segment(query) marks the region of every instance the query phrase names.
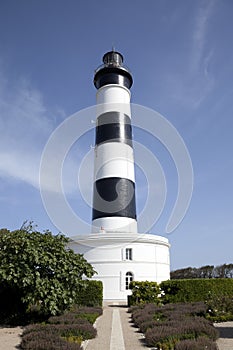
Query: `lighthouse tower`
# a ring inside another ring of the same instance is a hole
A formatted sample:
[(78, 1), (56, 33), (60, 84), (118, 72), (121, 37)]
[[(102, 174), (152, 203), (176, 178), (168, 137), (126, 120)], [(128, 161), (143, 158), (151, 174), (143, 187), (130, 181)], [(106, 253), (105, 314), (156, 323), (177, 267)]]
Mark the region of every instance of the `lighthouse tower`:
[(96, 134), (94, 154), (94, 174), (93, 193), (92, 226), (91, 233), (73, 236), (68, 246), (76, 252), (84, 255), (88, 262), (92, 264), (97, 274), (93, 278), (103, 282), (103, 294), (104, 300), (126, 300), (130, 292), (129, 285), (131, 281), (154, 281), (159, 282), (169, 279), (170, 275), (169, 243), (166, 237), (144, 233), (138, 233), (135, 198), (135, 183), (134, 160), (131, 122), (130, 99), (130, 91), (133, 81), (130, 71), (123, 63), (123, 55), (113, 50), (103, 55), (103, 63), (94, 73), (94, 84), (97, 90), (96, 105)]
[(134, 165), (130, 105), (130, 88), (133, 82), (132, 77), (128, 69), (123, 66), (123, 56), (118, 52), (112, 51), (106, 53), (103, 57), (103, 65), (96, 70), (94, 78), (94, 84), (97, 89), (97, 115), (96, 124), (95, 163), (93, 198), (93, 211), (92, 232), (99, 232), (103, 230), (107, 232), (137, 232), (136, 210), (135, 197), (135, 184)]

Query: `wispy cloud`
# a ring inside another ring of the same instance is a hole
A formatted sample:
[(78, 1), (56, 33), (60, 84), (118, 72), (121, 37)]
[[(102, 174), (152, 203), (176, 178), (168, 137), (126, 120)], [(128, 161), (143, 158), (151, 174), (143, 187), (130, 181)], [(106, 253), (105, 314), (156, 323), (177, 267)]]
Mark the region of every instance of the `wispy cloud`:
[(190, 65), (187, 77), (189, 84), (191, 81), (191, 85), (189, 90), (192, 95), (193, 99), (193, 108), (198, 107), (200, 104), (213, 88), (215, 83), (214, 77), (210, 74), (209, 70), (209, 66), (213, 57), (214, 52), (212, 48), (208, 46), (208, 41), (209, 21), (212, 15), (214, 7), (214, 1), (205, 1), (202, 6), (198, 9), (195, 17), (194, 18), (194, 23), (192, 37), (192, 48), (190, 53), (189, 60)]
[(169, 89), (172, 88), (170, 95), (172, 98), (180, 103), (188, 106), (193, 109), (197, 108), (207, 95), (211, 92), (215, 85), (215, 80), (209, 68), (214, 55), (214, 50), (210, 47), (208, 39), (210, 26), (209, 21), (213, 13), (215, 1), (204, 1), (202, 5), (196, 11), (190, 20), (192, 21), (191, 31), (187, 36), (190, 41), (190, 49), (186, 56), (186, 62), (177, 71), (169, 72), (166, 80), (166, 84)]
[[(20, 79), (17, 83), (9, 82), (6, 75), (0, 67), (0, 128), (1, 132), (0, 145), (0, 179), (15, 182), (23, 182), (37, 189), (40, 189), (39, 178), (41, 157), (45, 146), (49, 138), (58, 125), (67, 117), (61, 109), (47, 107), (44, 101), (42, 93), (37, 89), (26, 79)], [(65, 193), (69, 195), (76, 192), (78, 187), (78, 171), (79, 166), (82, 161), (82, 155), (85, 150), (86, 145), (79, 145), (79, 149), (68, 154), (64, 161), (62, 169), (62, 186)], [(44, 184), (47, 191), (56, 191), (54, 184), (54, 180), (48, 171), (47, 177)], [(82, 191), (90, 196), (90, 187), (88, 182), (83, 180), (83, 185)], [(91, 176), (92, 172), (89, 168), (84, 168), (82, 173), (85, 180)], [(56, 163), (56, 149), (55, 154), (49, 165), (51, 168), (53, 160)], [(3, 180), (1, 191), (3, 195)]]
[[(200, 69), (204, 68), (203, 64), (206, 60), (205, 55), (206, 43), (206, 39), (208, 27), (208, 21), (211, 15), (213, 8), (214, 1), (209, 1), (204, 3), (204, 5), (199, 8), (196, 15), (194, 22), (193, 34), (192, 39), (193, 47), (192, 47), (190, 63), (191, 63), (191, 70), (193, 70), (196, 74)], [(207, 53), (208, 58), (209, 57), (209, 53)]]
[(43, 100), (42, 94), (30, 84), (28, 80), (19, 78), (18, 82), (9, 82), (5, 74), (1, 70), (0, 75), (0, 128), (1, 132), (0, 145), (0, 176), (15, 181), (23, 181), (37, 188), (39, 187), (38, 177), (41, 153), (46, 142), (50, 134), (56, 126), (57, 122), (56, 117), (59, 115), (48, 110)]

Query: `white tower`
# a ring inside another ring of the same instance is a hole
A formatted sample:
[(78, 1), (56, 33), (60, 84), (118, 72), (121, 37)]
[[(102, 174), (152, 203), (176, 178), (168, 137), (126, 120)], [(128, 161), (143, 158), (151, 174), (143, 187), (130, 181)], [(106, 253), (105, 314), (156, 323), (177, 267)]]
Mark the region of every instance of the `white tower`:
[(169, 279), (170, 275), (169, 244), (167, 238), (151, 234), (138, 233), (137, 224), (135, 198), (135, 184), (130, 105), (130, 89), (133, 81), (130, 71), (123, 64), (123, 56), (118, 52), (112, 51), (103, 55), (103, 64), (95, 71), (94, 84), (97, 90), (96, 139), (94, 161), (95, 168), (94, 174), (92, 222), (92, 233), (88, 235), (80, 235), (73, 237), (68, 246), (76, 252), (83, 254), (87, 261), (91, 263), (97, 273), (94, 278), (103, 282), (104, 300), (125, 300), (130, 293), (129, 284), (131, 280), (144, 281), (154, 281), (159, 282)]
[(130, 93), (129, 89), (132, 84), (132, 77), (128, 69), (123, 66), (123, 57), (119, 52), (112, 51), (105, 54), (103, 58), (104, 64), (96, 70), (94, 78), (94, 84), (97, 89), (97, 112), (96, 129), (95, 166), (93, 200), (93, 211), (92, 232), (100, 232), (101, 229), (107, 232), (137, 232), (136, 210), (135, 197), (135, 185), (134, 164), (131, 123), (130, 102)]

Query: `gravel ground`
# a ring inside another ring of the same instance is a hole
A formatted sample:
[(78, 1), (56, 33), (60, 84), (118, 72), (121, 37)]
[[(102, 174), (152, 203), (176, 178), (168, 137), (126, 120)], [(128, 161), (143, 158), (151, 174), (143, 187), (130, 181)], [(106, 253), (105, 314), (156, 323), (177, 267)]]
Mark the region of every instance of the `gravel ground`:
[(18, 349), (18, 347), (17, 347), (20, 343), (21, 340), (20, 336), (22, 333), (22, 327), (0, 327), (0, 350), (11, 350)]

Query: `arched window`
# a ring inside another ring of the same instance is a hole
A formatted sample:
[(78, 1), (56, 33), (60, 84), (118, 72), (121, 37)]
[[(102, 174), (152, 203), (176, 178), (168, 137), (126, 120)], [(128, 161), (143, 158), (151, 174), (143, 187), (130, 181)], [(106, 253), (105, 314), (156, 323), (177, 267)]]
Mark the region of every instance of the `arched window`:
[(133, 280), (133, 273), (131, 272), (127, 272), (126, 274), (125, 281), (125, 286), (127, 291), (129, 288), (130, 281), (131, 283)]

